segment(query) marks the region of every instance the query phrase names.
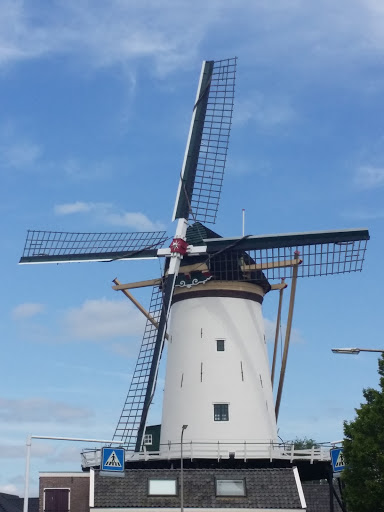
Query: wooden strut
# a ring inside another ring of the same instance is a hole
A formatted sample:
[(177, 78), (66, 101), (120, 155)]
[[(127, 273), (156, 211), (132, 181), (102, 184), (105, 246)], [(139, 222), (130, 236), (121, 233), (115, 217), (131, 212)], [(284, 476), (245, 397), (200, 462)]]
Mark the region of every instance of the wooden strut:
[(280, 288), (278, 310), (276, 324), (276, 328), (274, 344), (273, 361), (272, 366), (271, 377), (272, 387), (273, 389), (276, 362), (278, 342), (279, 335), (279, 331), (281, 319), (281, 315), (283, 296), (284, 290), (287, 286), (283, 278), (281, 284), (282, 285), (286, 285)]
[(298, 272), (298, 266), (303, 261), (299, 259), (299, 254), (294, 253), (296, 257), (295, 261), (295, 265), (293, 267), (292, 281), (288, 314), (286, 330), (285, 337), (283, 357), (281, 366), (279, 384), (276, 399), (275, 411), (276, 421), (278, 418), (284, 382), (286, 368), (290, 339), (294, 306), (296, 288)]
[[(121, 287), (130, 285), (122, 285), (116, 277), (113, 281), (116, 286), (111, 287), (116, 290), (121, 290), (126, 297), (132, 301), (132, 302), (154, 326), (158, 329), (159, 325), (158, 323), (150, 314), (133, 296), (128, 290)], [(157, 278), (157, 280), (150, 280), (153, 281), (157, 281), (156, 284), (160, 284), (161, 280)], [(169, 337), (166, 332), (165, 337), (168, 341)], [(140, 286), (150, 286), (149, 284)], [(139, 283), (131, 283), (135, 285)], [(131, 286), (134, 287), (141, 287), (139, 286)], [(153, 286), (155, 283), (152, 283)], [(142, 283), (144, 282), (139, 282)]]

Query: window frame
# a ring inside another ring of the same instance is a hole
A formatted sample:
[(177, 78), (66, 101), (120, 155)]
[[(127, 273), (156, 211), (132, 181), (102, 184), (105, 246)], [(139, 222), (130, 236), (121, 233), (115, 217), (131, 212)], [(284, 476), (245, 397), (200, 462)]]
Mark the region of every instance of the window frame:
[[(143, 445), (145, 446), (149, 446), (153, 445), (153, 435), (151, 434), (145, 434), (143, 438)], [(150, 441), (150, 442), (147, 441), (151, 440)]]
[[(225, 341), (227, 341), (223, 338), (217, 338), (216, 341), (216, 351), (219, 352), (224, 352), (225, 350)], [(219, 348), (219, 343), (221, 344), (222, 342), (222, 348)]]
[[(215, 403), (213, 404), (214, 408), (214, 418), (213, 418), (215, 422), (229, 422), (229, 403)], [(220, 408), (225, 407), (226, 405), (226, 417), (224, 420), (223, 418), (225, 414), (221, 409), (220, 413), (216, 413), (216, 408)], [(220, 416), (220, 417), (216, 419), (216, 416)]]
[(44, 487), (43, 490), (43, 512), (47, 511), (46, 510), (46, 491), (59, 490), (67, 490), (68, 492), (68, 511), (72, 510), (71, 509), (71, 488), (67, 487)]
[[(246, 477), (240, 478), (221, 478), (215, 477), (215, 496), (219, 498), (242, 498), (247, 497)], [(218, 491), (218, 482), (240, 482), (241, 480), (243, 487), (243, 494), (219, 494)]]
[[(170, 498), (179, 496), (179, 490), (178, 477), (162, 478), (156, 478), (148, 477), (147, 484), (147, 493), (148, 497), (170, 497)], [(150, 483), (153, 481), (167, 481), (167, 482), (171, 481), (175, 483), (175, 494), (152, 494), (150, 491)]]

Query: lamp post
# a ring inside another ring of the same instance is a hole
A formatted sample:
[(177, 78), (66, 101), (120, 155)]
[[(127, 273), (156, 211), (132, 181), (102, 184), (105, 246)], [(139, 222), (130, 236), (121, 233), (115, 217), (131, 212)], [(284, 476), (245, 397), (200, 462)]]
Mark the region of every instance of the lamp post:
[(371, 352), (384, 353), (384, 349), (375, 349), (355, 348), (334, 348), (333, 347), (332, 352), (338, 354), (358, 354), (361, 352)]
[(181, 431), (181, 447), (180, 458), (181, 456), (180, 465), (180, 512), (184, 512), (184, 491), (183, 470), (183, 440), (184, 432), (188, 426), (189, 425), (183, 425)]

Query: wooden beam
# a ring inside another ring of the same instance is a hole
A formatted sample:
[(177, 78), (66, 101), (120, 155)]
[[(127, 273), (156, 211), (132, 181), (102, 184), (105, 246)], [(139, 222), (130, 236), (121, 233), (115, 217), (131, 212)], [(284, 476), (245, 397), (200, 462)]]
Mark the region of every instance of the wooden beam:
[[(157, 329), (159, 328), (159, 324), (158, 323), (150, 314), (133, 296), (130, 292), (125, 289), (120, 289), (128, 299), (132, 301), (132, 302), (143, 314)], [(117, 286), (121, 286), (121, 284), (116, 277), (113, 281)], [(167, 333), (166, 332), (165, 336), (166, 339), (170, 339)]]
[(288, 285), (284, 282), (280, 282), (282, 283), (279, 283), (271, 285), (271, 290), (281, 290), (287, 288)]
[(283, 296), (284, 290), (287, 286), (283, 278), (280, 284), (281, 288), (280, 287), (279, 299), (278, 312), (276, 322), (276, 327), (274, 345), (273, 359), (271, 377), (272, 387), (273, 389), (275, 371), (277, 352), (279, 332), (281, 319), (281, 315)]
[(241, 265), (242, 272), (249, 272), (259, 270), (277, 268), (294, 267), (302, 263), (302, 259), (295, 259), (291, 260), (276, 261), (246, 265)]
[(111, 287), (115, 290), (122, 290), (138, 288), (145, 287), (160, 285), (162, 281), (161, 279), (151, 279), (153, 280), (149, 280), (117, 285)]
[(296, 263), (293, 267), (292, 283), (291, 288), (290, 300), (288, 314), (285, 338), (283, 357), (280, 372), (280, 376), (278, 389), (276, 399), (275, 409), (276, 421), (278, 418), (279, 412), (284, 382), (287, 360), (290, 340), (291, 331), (295, 297), (299, 262), (300, 264), (302, 260), (299, 259), (299, 253), (297, 253)]

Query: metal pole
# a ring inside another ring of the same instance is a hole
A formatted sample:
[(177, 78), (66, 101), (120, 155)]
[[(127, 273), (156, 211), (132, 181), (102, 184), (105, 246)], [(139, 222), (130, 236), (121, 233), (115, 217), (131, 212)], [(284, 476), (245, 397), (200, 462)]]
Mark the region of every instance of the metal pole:
[(181, 435), (181, 453), (180, 458), (181, 456), (180, 465), (180, 512), (184, 512), (184, 489), (183, 468), (183, 440), (184, 432), (188, 425), (184, 425), (182, 426)]
[[(279, 333), (279, 329), (281, 320), (281, 316), (282, 304), (284, 288), (282, 288), (279, 293), (279, 301), (277, 318), (276, 323), (276, 328), (274, 346), (273, 360), (272, 367), (271, 378), (272, 386), (273, 388), (275, 369), (276, 364), (277, 350)], [(283, 278), (281, 282), (284, 282)]]
[(31, 436), (29, 435), (27, 436), (26, 445), (26, 459), (25, 474), (24, 493), (23, 512), (28, 512), (29, 490), (29, 479), (30, 463), (31, 441)]
[(284, 381), (289, 347), (292, 324), (296, 288), (298, 272), (298, 265), (302, 262), (299, 258), (299, 253), (295, 251), (295, 257), (296, 263), (293, 267), (292, 281), (290, 299), (285, 339), (283, 358), (280, 372), (280, 376), (279, 383), (276, 400), (275, 410), (276, 420), (278, 419), (279, 411), (281, 400)]
[(73, 441), (103, 443), (116, 444), (120, 445), (124, 443), (114, 441), (106, 440), (102, 440), (82, 438), (56, 437), (52, 436), (27, 435), (26, 446), (27, 447), (26, 454), (25, 476), (24, 489), (24, 493), (23, 512), (28, 512), (29, 486), (30, 461), (31, 447), (32, 439), (50, 440)]

